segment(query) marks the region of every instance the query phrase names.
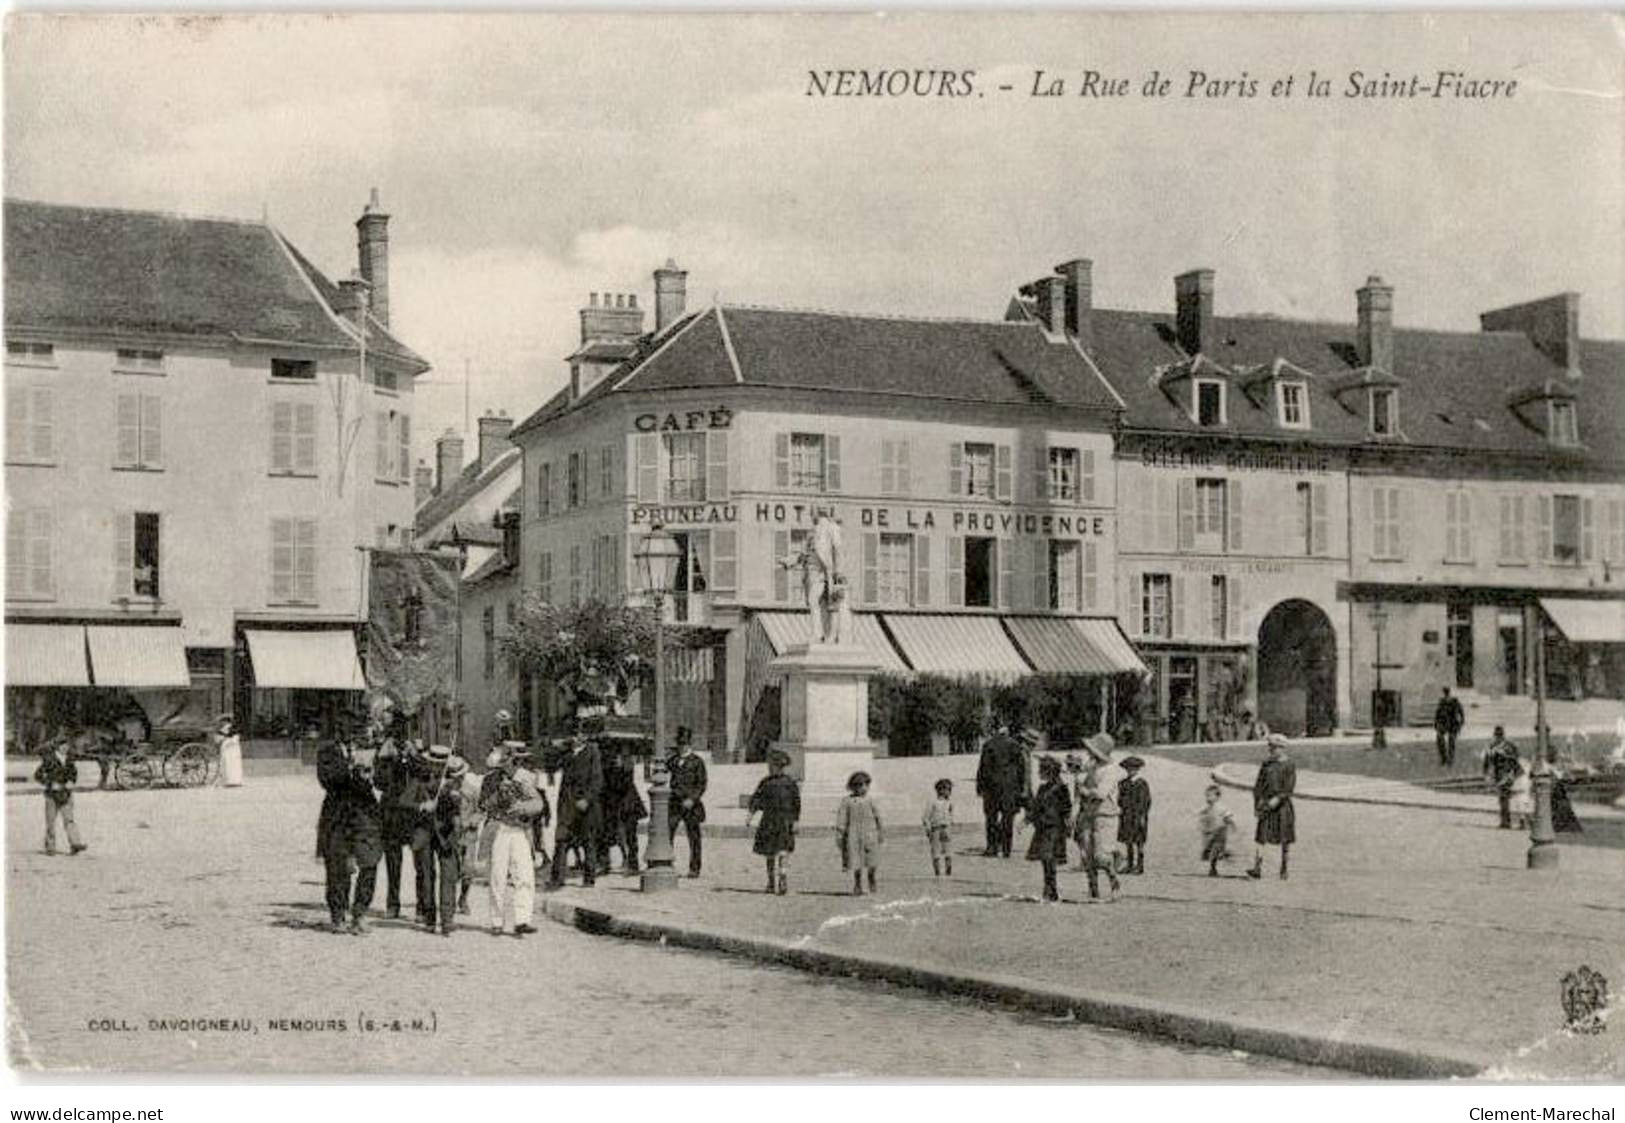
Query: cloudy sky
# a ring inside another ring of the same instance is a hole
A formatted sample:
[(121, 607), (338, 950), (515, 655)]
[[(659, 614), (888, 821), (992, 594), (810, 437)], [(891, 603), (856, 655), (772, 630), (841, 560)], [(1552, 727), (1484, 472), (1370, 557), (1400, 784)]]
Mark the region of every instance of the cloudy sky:
[[(12, 16), (5, 43), (5, 193), (14, 197), (256, 218), (263, 214), (335, 277), (354, 268), (354, 220), (375, 185), (392, 217), (392, 315), (399, 334), (436, 364), (423, 387), (419, 439), (462, 422), (464, 361), (472, 371), (472, 407), (525, 415), (560, 384), (588, 291), (635, 291), (652, 305), (650, 271), (671, 255), (689, 270), (690, 306), (720, 300), (916, 314), (998, 316), (1012, 287), (1075, 255), (1094, 258), (1097, 304), (1131, 309), (1171, 306), (1173, 274), (1198, 265), (1216, 269), (1218, 310), (1353, 320), (1355, 288), (1372, 272), (1395, 284), (1398, 323), (1473, 330), (1479, 310), (1562, 290), (1580, 290), (1585, 335), (1625, 336), (1621, 22), (1604, 14), (1259, 17), (1076, 15), (772, 16), (273, 16), (206, 19)], [(979, 99), (895, 99), (807, 97), (808, 71), (842, 67), (976, 69)], [(1404, 77), (1446, 69), (1520, 82), (1513, 100), (1353, 100), (1340, 96), (1350, 70)], [(1087, 68), (1141, 83), (1153, 69), (1175, 79), (1167, 100), (1026, 97), (1037, 68), (1075, 82)], [(1182, 98), (1190, 70), (1260, 81), (1257, 98)], [(1334, 77), (1333, 98), (1302, 97), (1309, 70)], [(1269, 99), (1271, 82), (1295, 74), (1294, 98)]]

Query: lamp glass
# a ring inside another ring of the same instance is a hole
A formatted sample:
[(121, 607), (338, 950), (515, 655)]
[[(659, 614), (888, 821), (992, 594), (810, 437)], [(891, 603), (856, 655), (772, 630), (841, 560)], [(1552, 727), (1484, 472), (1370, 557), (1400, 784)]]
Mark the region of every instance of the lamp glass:
[(657, 527), (644, 536), (634, 554), (646, 590), (653, 593), (669, 593), (681, 555), (681, 551), (675, 539), (661, 528)]

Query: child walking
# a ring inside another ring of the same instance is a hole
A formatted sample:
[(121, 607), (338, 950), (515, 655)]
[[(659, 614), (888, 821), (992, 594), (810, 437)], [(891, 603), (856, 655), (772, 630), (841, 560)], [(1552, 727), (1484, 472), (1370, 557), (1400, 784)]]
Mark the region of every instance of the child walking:
[(1118, 839), (1126, 848), (1126, 874), (1144, 874), (1144, 849), (1147, 838), (1151, 795), (1148, 784), (1138, 773), (1144, 766), (1143, 759), (1131, 755), (1121, 763), (1127, 775), (1118, 785), (1118, 802), (1121, 816)]
[(925, 830), (935, 876), (952, 876), (952, 869), (950, 844), (953, 821), (953, 807), (951, 801), (952, 781), (946, 778), (938, 780), (934, 786), (935, 797), (926, 804), (922, 817), (922, 825)]
[(837, 838), (842, 856), (843, 870), (851, 870), (854, 880), (853, 895), (864, 895), (864, 878), (867, 873), (868, 891), (872, 893), (877, 890), (877, 870), (880, 847), (883, 843), (883, 830), (878, 809), (867, 794), (871, 781), (869, 774), (860, 770), (850, 776), (847, 785), (849, 795), (843, 799), (837, 811), (836, 824)]
[(1041, 782), (1025, 814), (1035, 831), (1026, 858), (1042, 863), (1043, 879), (1043, 901), (1058, 901), (1057, 866), (1067, 861), (1067, 826), (1071, 816), (1072, 807), (1070, 795), (1061, 780), (1061, 766), (1055, 758), (1047, 755), (1039, 757), (1038, 770)]
[(1229, 836), (1235, 825), (1232, 812), (1221, 801), (1222, 792), (1218, 783), (1207, 786), (1204, 793), (1205, 805), (1198, 815), (1202, 841), (1201, 858), (1209, 863), (1209, 877), (1218, 877), (1218, 862), (1229, 857), (1228, 844)]
[(1109, 881), (1112, 900), (1116, 901), (1120, 886), (1116, 865), (1116, 853), (1112, 844), (1116, 831), (1118, 814), (1113, 791), (1102, 783), (1102, 771), (1109, 763), (1115, 744), (1110, 735), (1103, 732), (1086, 738), (1083, 744), (1089, 755), (1087, 762), (1076, 754), (1068, 754), (1067, 769), (1075, 774), (1073, 792), (1077, 810), (1074, 833), (1080, 852), (1080, 868), (1086, 872), (1090, 899), (1100, 899), (1099, 874), (1104, 871)]
[(799, 788), (795, 780), (784, 774), (792, 759), (781, 750), (772, 749), (767, 756), (769, 775), (760, 782), (750, 800), (746, 826), (748, 831), (758, 812), (762, 816), (754, 836), (753, 852), (766, 858), (767, 893), (785, 895), (788, 891), (789, 855), (794, 851), (796, 828), (800, 813)]

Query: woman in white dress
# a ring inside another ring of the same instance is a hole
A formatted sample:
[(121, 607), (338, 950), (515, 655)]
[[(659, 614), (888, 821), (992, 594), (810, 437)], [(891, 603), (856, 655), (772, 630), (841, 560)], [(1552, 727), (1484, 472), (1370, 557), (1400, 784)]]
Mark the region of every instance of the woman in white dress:
[(241, 741), (236, 732), (234, 722), (230, 715), (223, 715), (220, 720), (218, 734), (218, 747), (221, 783), (226, 787), (243, 787), (243, 762)]

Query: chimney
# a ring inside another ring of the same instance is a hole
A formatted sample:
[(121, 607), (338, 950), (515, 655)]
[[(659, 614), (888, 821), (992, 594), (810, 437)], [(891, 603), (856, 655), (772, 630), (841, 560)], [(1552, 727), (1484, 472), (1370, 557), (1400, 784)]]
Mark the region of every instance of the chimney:
[(1203, 268), (1187, 272), (1175, 277), (1176, 297), (1176, 328), (1179, 345), (1189, 354), (1193, 356), (1213, 346), (1214, 271)]
[(367, 304), (369, 284), (358, 274), (353, 274), (350, 278), (340, 281), (338, 285), (339, 292), (334, 301), (334, 311), (353, 324), (360, 324), (362, 313)]
[(673, 258), (668, 258), (665, 264), (654, 272), (656, 308), (656, 319), (655, 332), (659, 334), (685, 315), (686, 301), (686, 271), (678, 268)]
[(1056, 272), (1063, 278), (1064, 290), (1065, 328), (1086, 351), (1092, 348), (1092, 261), (1088, 259), (1073, 259), (1056, 266)]
[(1033, 284), (1037, 315), (1046, 332), (1053, 334), (1061, 334), (1065, 329), (1064, 315), (1065, 293), (1065, 282), (1062, 277), (1053, 275), (1036, 280)]
[(375, 186), (371, 191), (370, 199), (357, 223), (359, 267), (361, 276), (372, 286), (372, 315), (386, 328), (389, 323), (389, 300), (388, 215), (381, 210), (378, 190)]
[(414, 469), (414, 508), (421, 508), (435, 493), (435, 472), (427, 463), (420, 459)]
[(1357, 290), (1357, 316), (1356, 349), (1359, 360), (1362, 365), (1393, 373), (1394, 365), (1392, 320), (1393, 288), (1385, 283), (1379, 275), (1369, 275), (1364, 286)]
[(582, 346), (595, 340), (614, 339), (634, 339), (643, 334), (643, 310), (638, 308), (635, 295), (606, 293), (589, 293), (589, 304), (579, 310)]
[(1579, 377), (1579, 293), (1565, 292), (1542, 299), (1482, 313), (1480, 317), (1482, 331), (1520, 331), (1527, 335), (1534, 346), (1573, 378)]
[(490, 466), (492, 462), (510, 447), (509, 434), (513, 426), (513, 421), (504, 410), (497, 414), (487, 413), (478, 420), (478, 442), (479, 462), (482, 470)]
[(463, 470), (463, 438), (454, 430), (448, 428), (444, 434), (436, 440), (436, 473), (435, 494), (443, 494)]

